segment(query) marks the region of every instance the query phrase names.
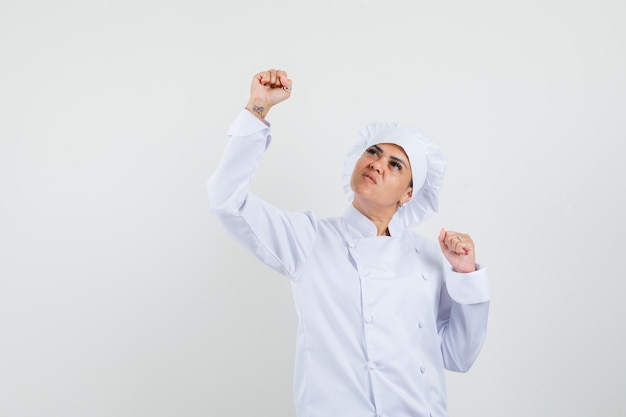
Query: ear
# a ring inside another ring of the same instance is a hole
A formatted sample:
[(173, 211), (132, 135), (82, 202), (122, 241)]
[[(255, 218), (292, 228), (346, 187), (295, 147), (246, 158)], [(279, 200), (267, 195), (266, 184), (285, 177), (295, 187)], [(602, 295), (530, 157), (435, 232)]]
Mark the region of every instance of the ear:
[(411, 200), (412, 196), (413, 188), (409, 186), (406, 191), (404, 195), (401, 198), (399, 202), (399, 203), (403, 205), (408, 203)]

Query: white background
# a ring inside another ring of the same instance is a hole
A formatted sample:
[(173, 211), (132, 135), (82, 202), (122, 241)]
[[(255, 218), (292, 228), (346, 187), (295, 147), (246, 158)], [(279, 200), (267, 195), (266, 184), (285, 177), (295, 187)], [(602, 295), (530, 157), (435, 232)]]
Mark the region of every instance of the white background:
[(450, 416), (626, 416), (623, 389), (626, 384), (624, 321), (625, 180), (626, 100), (626, 4), (623, 0), (464, 1), (175, 1), (1, 1), (0, 8), (0, 417), (293, 416), (292, 373), (296, 321), (288, 281), (261, 264), (230, 240), (209, 212), (205, 183), (225, 146), (227, 126), (246, 103), (250, 79), (258, 71), (272, 67), (286, 69), (294, 82), (292, 98), (270, 112), (274, 140), (252, 189), (282, 208), (314, 210), (320, 216), (338, 215), (347, 205), (338, 179), (342, 160), (363, 124), (372, 121), (396, 121), (418, 127), (444, 150), (450, 164), (441, 197), (441, 212), (416, 229), (434, 239), (440, 227), (468, 232), (475, 238), (479, 260), (489, 267), (493, 290), (489, 332), (482, 354), (469, 374), (448, 374)]

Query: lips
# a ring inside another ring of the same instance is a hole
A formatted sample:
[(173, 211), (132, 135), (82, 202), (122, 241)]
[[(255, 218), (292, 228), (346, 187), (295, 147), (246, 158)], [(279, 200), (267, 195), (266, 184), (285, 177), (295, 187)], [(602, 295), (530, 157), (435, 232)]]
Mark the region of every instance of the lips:
[(365, 173), (361, 175), (366, 181), (371, 183), (373, 184), (377, 184), (377, 182), (375, 178), (369, 174), (367, 173)]

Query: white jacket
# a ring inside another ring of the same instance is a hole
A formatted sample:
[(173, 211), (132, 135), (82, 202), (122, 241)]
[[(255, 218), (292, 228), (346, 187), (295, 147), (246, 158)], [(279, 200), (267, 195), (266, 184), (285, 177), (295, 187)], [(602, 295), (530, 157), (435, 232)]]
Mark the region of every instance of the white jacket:
[(443, 256), (438, 244), (402, 227), (394, 217), (389, 226), (391, 236), (376, 236), (376, 226), (350, 205), (342, 216), (322, 220), (310, 212), (292, 212), (278, 209), (248, 191), (248, 187), (270, 141), (271, 128), (243, 109), (229, 130), (230, 139), (226, 150), (208, 185), (211, 210), (233, 237), (270, 267), (289, 277), (298, 317), (294, 390), (297, 417), (389, 417), (446, 416), (446, 394), (444, 369), (463, 372), (470, 368), (482, 347), (486, 333), (490, 291), (486, 269), (482, 267), (470, 274), (460, 274), (453, 271)]

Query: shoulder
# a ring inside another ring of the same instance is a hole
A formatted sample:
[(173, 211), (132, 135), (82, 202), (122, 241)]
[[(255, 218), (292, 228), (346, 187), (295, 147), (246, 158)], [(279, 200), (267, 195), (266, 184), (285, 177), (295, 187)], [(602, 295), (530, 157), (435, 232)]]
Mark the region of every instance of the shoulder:
[(335, 216), (331, 217), (318, 218), (319, 227), (335, 231), (344, 231), (346, 226), (345, 219), (341, 216)]

